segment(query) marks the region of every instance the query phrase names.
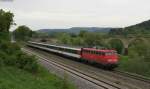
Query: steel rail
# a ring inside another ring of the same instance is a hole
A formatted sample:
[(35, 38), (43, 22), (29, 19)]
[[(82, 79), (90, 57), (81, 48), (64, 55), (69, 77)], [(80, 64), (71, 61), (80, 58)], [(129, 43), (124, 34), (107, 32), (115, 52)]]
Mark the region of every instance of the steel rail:
[(116, 70), (112, 72), (119, 74), (120, 75), (121, 75), (132, 78), (136, 80), (142, 81), (148, 83), (150, 83), (150, 79), (145, 77), (144, 76), (132, 73), (122, 71), (118, 70)]
[[(121, 76), (126, 78), (126, 77), (139, 81), (149, 84), (150, 84), (150, 79), (143, 77), (143, 76), (130, 73), (117, 70), (112, 71), (111, 73), (120, 75)], [(37, 49), (41, 50), (39, 49), (45, 50), (41, 48), (41, 47)], [(138, 87), (134, 86), (134, 87), (138, 89)], [(117, 88), (122, 88), (120, 86)], [(114, 86), (116, 86), (115, 83)], [(33, 47), (36, 48), (38, 47)], [(95, 76), (94, 78), (96, 78)], [(132, 86), (133, 86), (133, 85), (132, 84)]]
[(82, 72), (76, 69), (69, 67), (68, 66), (61, 63), (55, 62), (57, 61), (48, 60), (48, 59), (41, 56), (38, 55), (40, 54), (37, 54), (28, 50), (24, 49), (23, 49), (25, 52), (35, 55), (39, 58), (46, 62), (54, 65), (68, 72), (77, 76), (90, 82), (104, 89), (122, 89), (120, 87), (112, 85), (113, 84), (108, 83), (103, 80), (98, 79), (89, 75)]

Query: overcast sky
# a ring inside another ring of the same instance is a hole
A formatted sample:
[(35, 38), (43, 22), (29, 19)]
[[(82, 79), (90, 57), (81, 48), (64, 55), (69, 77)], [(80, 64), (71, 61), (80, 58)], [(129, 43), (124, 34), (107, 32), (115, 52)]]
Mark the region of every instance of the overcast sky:
[[(44, 28), (60, 28), (81, 27), (123, 27), (135, 24), (150, 19), (150, 0), (15, 0), (12, 2), (5, 2), (0, 0), (0, 8), (5, 10), (7, 11), (9, 10), (15, 14), (15, 21), (17, 24), (17, 26), (22, 25), (26, 25), (30, 27), (31, 29), (36, 30)], [(14, 29), (16, 27), (14, 27), (10, 29)]]

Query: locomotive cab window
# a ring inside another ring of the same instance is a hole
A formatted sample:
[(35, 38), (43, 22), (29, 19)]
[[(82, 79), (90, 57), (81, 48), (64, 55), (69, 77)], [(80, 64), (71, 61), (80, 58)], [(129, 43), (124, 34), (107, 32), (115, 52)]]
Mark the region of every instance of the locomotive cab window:
[(109, 55), (108, 56), (113, 54), (111, 53), (113, 52), (106, 52), (105, 55)]
[(105, 53), (103, 52), (100, 54), (103, 56), (105, 56)]

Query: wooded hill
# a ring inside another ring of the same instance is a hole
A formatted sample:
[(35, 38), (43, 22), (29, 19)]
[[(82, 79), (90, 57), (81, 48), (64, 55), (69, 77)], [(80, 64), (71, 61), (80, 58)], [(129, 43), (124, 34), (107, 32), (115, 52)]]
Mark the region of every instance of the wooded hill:
[(63, 29), (41, 29), (36, 32), (38, 32), (42, 33), (40, 32), (45, 33), (51, 34), (63, 32), (67, 33), (78, 34), (81, 32), (79, 31), (95, 32), (107, 33), (111, 30), (109, 29), (113, 29), (111, 28), (107, 27), (109, 28), (95, 27), (71, 27), (73, 28)]
[(145, 21), (141, 23), (134, 25), (123, 28), (111, 29), (109, 33), (109, 34), (114, 35), (122, 35), (135, 34), (150, 34), (150, 20), (146, 21)]

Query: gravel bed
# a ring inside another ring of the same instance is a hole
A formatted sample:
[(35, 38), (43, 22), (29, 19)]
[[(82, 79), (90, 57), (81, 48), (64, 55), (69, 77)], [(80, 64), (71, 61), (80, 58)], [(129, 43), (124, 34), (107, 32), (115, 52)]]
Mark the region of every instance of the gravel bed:
[[(36, 52), (37, 51), (41, 54), (45, 55), (46, 57), (53, 58), (55, 60), (61, 61), (63, 63), (70, 65), (74, 67), (82, 70), (86, 72), (91, 73), (94, 75), (99, 77), (99, 78), (107, 80), (115, 83), (122, 86), (126, 86), (127, 87), (126, 89), (150, 89), (150, 84), (145, 83), (137, 80), (126, 77), (124, 77), (120, 75), (116, 74), (112, 72), (103, 70), (98, 68), (83, 64), (84, 63), (80, 63), (75, 61), (69, 60), (65, 58), (60, 57), (55, 55), (44, 52), (38, 51), (36, 48)], [(68, 78), (71, 79), (75, 80), (75, 82), (73, 83), (77, 84), (77, 85), (79, 88), (80, 89), (97, 89), (95, 88), (89, 88), (91, 87), (87, 88), (80, 88), (80, 86), (82, 86), (82, 83), (79, 87), (78, 85), (77, 83), (79, 83), (79, 84), (81, 83), (77, 80), (77, 82), (76, 79), (79, 79), (75, 77), (74, 78), (70, 77), (72, 78)], [(58, 72), (58, 73), (55, 74), (61, 74), (62, 76), (62, 74)], [(87, 84), (86, 82), (87, 86), (89, 83)], [(64, 71), (63, 74), (64, 76)], [(86, 86), (85, 84), (84, 86)], [(99, 87), (98, 89), (100, 89)], [(122, 88), (124, 89), (126, 88)]]
[(63, 80), (65, 78), (66, 81), (71, 82), (69, 83), (76, 85), (74, 86), (78, 88), (76, 89), (103, 89), (105, 88), (96, 85), (84, 79), (77, 76), (78, 75), (71, 74), (71, 73), (64, 70), (58, 67), (43, 60), (41, 60), (39, 59), (38, 61), (41, 65), (47, 69), (48, 69), (49, 72), (54, 74), (62, 78)]

